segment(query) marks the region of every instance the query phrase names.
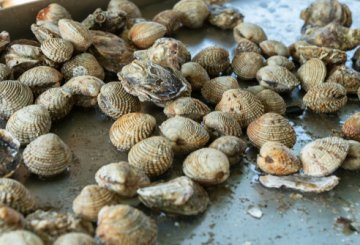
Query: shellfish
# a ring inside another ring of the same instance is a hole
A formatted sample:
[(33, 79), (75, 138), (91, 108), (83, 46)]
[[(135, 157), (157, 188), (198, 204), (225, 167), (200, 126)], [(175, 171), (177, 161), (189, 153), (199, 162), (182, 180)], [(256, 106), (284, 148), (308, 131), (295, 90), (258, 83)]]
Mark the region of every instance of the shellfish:
[(206, 81), (210, 80), (210, 78), (207, 72), (199, 63), (193, 62), (186, 62), (188, 63), (184, 63), (181, 67), (181, 72), (182, 74), (187, 80), (191, 85), (193, 91), (195, 91), (200, 90)]
[(277, 55), (287, 57), (289, 57), (289, 50), (282, 42), (274, 40), (265, 40), (260, 43), (259, 44), (260, 47), (262, 52), (265, 56), (265, 57), (269, 57)]
[(349, 145), (349, 148), (348, 153), (346, 157), (341, 166), (343, 168), (347, 170), (359, 170), (360, 168), (360, 142), (351, 140), (348, 141)]
[(240, 36), (237, 40), (237, 45), (234, 50), (234, 54), (235, 56), (240, 54), (244, 52), (253, 52), (261, 54), (261, 50), (257, 44), (245, 38), (240, 38)]
[(214, 46), (210, 46), (208, 47), (203, 49), (199, 52), (193, 57), (192, 61), (195, 62), (199, 63), (202, 67), (204, 67), (207, 72), (210, 76), (217, 76), (222, 73), (226, 73), (230, 66), (229, 54), (227, 50), (223, 48)]
[(360, 48), (357, 48), (357, 49), (354, 54), (352, 58), (353, 65), (354, 69), (360, 72)]
[(259, 26), (253, 23), (245, 22), (241, 22), (243, 23), (239, 23), (233, 30), (233, 33), (235, 41), (237, 42), (242, 39), (240, 38), (245, 38), (257, 44), (259, 44), (264, 41), (268, 39), (263, 29)]
[(210, 108), (205, 104), (199, 100), (191, 97), (183, 97), (175, 100), (167, 104), (164, 109), (164, 114), (168, 117), (180, 116), (189, 118), (196, 121), (201, 121), (202, 117), (211, 112)]
[(107, 8), (108, 11), (119, 12), (125, 11), (127, 18), (131, 19), (132, 18), (137, 18), (141, 17), (141, 12), (139, 8), (132, 2), (127, 0), (111, 0), (108, 5)]
[(0, 235), (4, 233), (16, 230), (23, 229), (24, 227), (24, 218), (22, 214), (11, 208), (5, 205), (0, 204)]
[(158, 13), (153, 19), (153, 21), (161, 24), (165, 26), (167, 30), (166, 33), (166, 35), (170, 35), (170, 36), (175, 32), (182, 26), (181, 17), (181, 13), (178, 12), (170, 9), (171, 10), (165, 10)]
[(209, 10), (210, 14), (208, 18), (209, 23), (215, 26), (225, 30), (228, 29), (232, 29), (237, 25), (243, 21), (244, 17), (237, 9), (232, 7), (220, 5), (215, 5), (215, 4), (209, 6)]
[(347, 119), (342, 127), (342, 131), (343, 133), (346, 137), (360, 142), (360, 112), (357, 112), (352, 115)]
[(49, 59), (55, 62), (60, 63), (64, 62), (70, 59), (72, 56), (74, 49), (72, 43), (66, 40), (59, 38), (49, 38), (42, 42), (41, 47), (40, 47), (43, 54)]
[(11, 70), (8, 66), (7, 68), (7, 65), (0, 63), (0, 81), (4, 81), (4, 80), (8, 79), (11, 74)]
[(219, 103), (221, 99), (224, 92), (231, 89), (235, 89), (239, 88), (239, 85), (236, 79), (230, 76), (220, 76), (207, 81), (203, 84), (201, 91), (201, 93), (203, 97), (208, 103), (215, 104)]
[(331, 70), (327, 79), (326, 80), (327, 83), (332, 82), (338, 83), (344, 86), (348, 94), (356, 94), (358, 89), (360, 88), (360, 72), (358, 72), (351, 68), (349, 68), (344, 65), (340, 65), (335, 67)]
[(36, 235), (34, 233), (24, 230), (15, 230), (17, 231), (12, 231), (5, 233), (4, 234), (0, 236), (0, 244), (8, 244), (27, 245), (44, 245), (43, 241)]
[(240, 79), (249, 80), (256, 78), (256, 75), (259, 69), (265, 65), (264, 58), (259, 54), (255, 52), (242, 52), (241, 54), (235, 55), (233, 60), (232, 61), (232, 66), (233, 70), (235, 73)]
[(265, 113), (270, 112), (279, 113), (277, 114), (284, 115), (287, 107), (286, 103), (282, 97), (277, 93), (273, 91), (268, 89), (265, 89), (255, 94), (257, 95), (254, 95), (261, 101), (264, 106), (264, 111)]
[(51, 22), (55, 24), (57, 24), (60, 19), (66, 18), (70, 19), (71, 17), (70, 13), (62, 6), (59, 4), (55, 3), (51, 3), (46, 7), (40, 10), (37, 15), (36, 18), (36, 24), (40, 25), (46, 22)]
[(298, 69), (297, 74), (301, 82), (301, 87), (306, 91), (307, 91), (314, 86), (320, 84), (324, 83), (327, 72), (326, 66), (322, 60), (317, 58), (312, 58), (307, 61)]
[(266, 61), (266, 65), (275, 65), (282, 66), (286, 68), (290, 71), (294, 70), (295, 68), (295, 67), (294, 63), (287, 58), (283, 56), (277, 55), (276, 55), (269, 57)]
[[(53, 24), (51, 24), (48, 22), (46, 26), (44, 25), (31, 24), (31, 30), (34, 35), (39, 42), (41, 43), (46, 40), (50, 38), (59, 38), (60, 36), (58, 32), (58, 28), (57, 25)], [(50, 25), (55, 25), (55, 27), (56, 31), (47, 27)]]
[(300, 45), (295, 48), (297, 54), (296, 55), (300, 58), (298, 59), (301, 63), (305, 63), (308, 60), (313, 58), (317, 58), (322, 60), (326, 65), (340, 64), (344, 64), (346, 62), (347, 58), (346, 52), (342, 51), (343, 50), (329, 48), (325, 47), (321, 47), (310, 45)]
[(230, 165), (235, 165), (233, 164), (239, 163), (244, 153), (247, 146), (247, 145), (244, 141), (237, 137), (233, 136), (222, 136), (213, 141), (209, 146), (209, 148), (213, 148), (218, 150), (224, 153), (227, 157)]
[(95, 239), (88, 235), (83, 233), (75, 232), (70, 232), (59, 237), (55, 240), (54, 245), (95, 245), (97, 244)]
[(71, 42), (76, 50), (80, 52), (86, 51), (90, 46), (92, 44), (92, 40), (91, 35), (87, 28), (80, 23), (76, 21), (69, 19), (61, 19), (58, 23), (59, 30), (60, 34), (63, 39)]
[(188, 27), (189, 28), (198, 28), (202, 27), (203, 24), (209, 14), (208, 6), (207, 5), (204, 1), (200, 0), (181, 0), (175, 4), (173, 8), (173, 9), (181, 14), (181, 20), (184, 26)]
[(152, 45), (153, 45), (156, 40), (164, 36), (167, 30), (165, 26), (159, 23), (151, 21), (144, 21), (146, 22), (142, 22), (138, 23), (131, 27), (129, 31), (128, 36), (129, 40), (133, 43), (139, 48), (148, 48)]
[(230, 113), (218, 111), (213, 111), (206, 115), (203, 119), (203, 124), (205, 128), (213, 138), (217, 138), (223, 136), (234, 136), (238, 137), (242, 135), (242, 132), (240, 124), (237, 121)]
[(20, 146), (20, 142), (9, 132), (3, 129), (0, 129), (0, 176), (1, 178), (8, 177), (12, 176), (14, 172), (18, 167), (20, 165), (21, 159)]

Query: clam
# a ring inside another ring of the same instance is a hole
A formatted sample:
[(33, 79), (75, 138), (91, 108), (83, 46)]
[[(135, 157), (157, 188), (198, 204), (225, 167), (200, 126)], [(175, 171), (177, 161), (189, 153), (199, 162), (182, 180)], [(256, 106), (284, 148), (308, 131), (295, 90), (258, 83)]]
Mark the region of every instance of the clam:
[(193, 152), (184, 160), (183, 167), (183, 171), (186, 176), (197, 182), (201, 184), (208, 185), (214, 185), (222, 183), (227, 180), (230, 175), (230, 166), (229, 161), (227, 157), (224, 153), (219, 150), (212, 148), (203, 148)]
[(268, 90), (268, 89), (260, 85), (253, 85), (255, 86), (250, 86), (246, 88), (246, 91), (248, 91), (255, 95), (264, 90)]
[(299, 171), (301, 167), (300, 161), (297, 157), (288, 147), (281, 143), (277, 142), (272, 142), (268, 141), (260, 147), (260, 152), (257, 158), (257, 166), (264, 172), (269, 174), (278, 175), (287, 175), (295, 173)]
[(290, 71), (294, 70), (295, 68), (295, 67), (294, 63), (287, 58), (283, 56), (277, 55), (276, 55), (269, 57), (266, 61), (266, 65), (276, 65), (281, 66), (286, 68)]
[(0, 117), (4, 119), (8, 119), (11, 115), (20, 109), (24, 107), (33, 103), (33, 95), (31, 89), (27, 86), (18, 81), (8, 80), (0, 82)]
[(101, 209), (99, 213), (98, 224), (96, 231), (96, 236), (102, 241), (109, 245), (116, 245), (120, 244), (133, 245), (148, 245), (155, 244), (157, 239), (157, 225), (154, 221), (139, 210), (127, 205), (116, 205), (114, 206), (107, 206)]
[(29, 245), (44, 245), (43, 241), (36, 235), (34, 233), (24, 230), (15, 230), (17, 231), (12, 231), (5, 233), (4, 234), (0, 236), (0, 244)]
[(95, 179), (98, 185), (105, 188), (109, 189), (111, 191), (115, 192), (121, 196), (127, 197), (131, 197), (135, 195), (138, 188), (146, 186), (150, 184), (149, 178), (142, 172), (127, 163), (127, 162), (121, 161), (117, 163), (111, 163), (103, 166), (97, 171), (95, 175)]
[(301, 82), (301, 87), (306, 91), (307, 91), (314, 86), (320, 84), (324, 83), (327, 72), (326, 66), (322, 60), (317, 58), (312, 58), (307, 61), (298, 69), (297, 74), (298, 77)]
[(265, 65), (264, 58), (259, 54), (255, 52), (242, 52), (241, 54), (235, 55), (233, 60), (232, 61), (232, 66), (233, 70), (235, 73), (240, 79), (249, 80), (256, 78), (256, 75), (259, 69), (263, 67)]
[(347, 119), (342, 127), (342, 131), (345, 136), (350, 139), (357, 140), (355, 141), (360, 141), (360, 112), (357, 112), (353, 114)]
[(171, 10), (165, 10), (158, 13), (153, 19), (153, 21), (161, 24), (165, 26), (167, 30), (166, 33), (166, 35), (171, 35), (175, 32), (182, 26), (181, 17), (182, 17), (181, 13), (178, 12), (170, 9)]
[(237, 9), (232, 7), (221, 5), (215, 5), (215, 4), (209, 6), (209, 10), (210, 14), (208, 18), (209, 23), (214, 26), (218, 27), (225, 30), (230, 29), (230, 30), (234, 28), (236, 26), (243, 21), (244, 17)]
[(244, 141), (237, 137), (233, 136), (222, 136), (213, 141), (209, 146), (209, 148), (213, 148), (218, 150), (224, 153), (227, 157), (230, 165), (235, 165), (233, 164), (239, 163), (244, 153), (247, 146), (247, 145)]
[(24, 216), (20, 213), (13, 209), (5, 205), (0, 205), (0, 235), (11, 231), (22, 229), (24, 228)]
[(191, 97), (183, 97), (175, 100), (167, 104), (164, 109), (164, 114), (168, 117), (180, 116), (189, 118), (196, 121), (201, 121), (202, 117), (211, 112), (210, 108), (205, 104), (199, 100)]
[(186, 62), (188, 63), (184, 63), (181, 67), (181, 72), (182, 74), (187, 80), (191, 85), (193, 91), (195, 91), (200, 90), (207, 81), (210, 80), (209, 76), (207, 72), (199, 63), (193, 62)]
[(343, 168), (347, 170), (359, 170), (360, 168), (360, 142), (351, 140), (348, 141), (349, 145), (349, 148), (348, 153), (346, 157), (341, 166)]
[(264, 114), (264, 107), (261, 101), (257, 98), (252, 93), (245, 90), (239, 89), (231, 89), (224, 92), (221, 100), (216, 106), (215, 110), (230, 113), (239, 123), (241, 127), (247, 127), (250, 123), (258, 118)]
[(6, 178), (0, 178), (0, 204), (6, 205), (24, 214), (26, 214), (35, 209), (35, 201), (31, 193), (19, 182), (15, 180)]
[(62, 235), (55, 240), (54, 245), (95, 245), (97, 244), (95, 239), (92, 237), (86, 234), (77, 232), (72, 232)]
[(36, 18), (36, 24), (40, 25), (44, 23), (45, 22), (51, 22), (55, 24), (57, 24), (60, 19), (66, 18), (70, 19), (71, 17), (70, 13), (62, 6), (56, 3), (51, 3), (46, 7), (40, 10), (37, 15)]
[(269, 57), (277, 55), (287, 57), (290, 55), (288, 47), (283, 44), (282, 42), (274, 40), (265, 40), (260, 43), (259, 44), (260, 47), (263, 54), (267, 57)]
[[(58, 31), (57, 25), (55, 25), (56, 31), (56, 32), (51, 29), (48, 29), (47, 26), (43, 25), (32, 24), (31, 26), (31, 30), (34, 35), (39, 42), (41, 43), (46, 40), (50, 38), (59, 38), (60, 36), (57, 31)], [(49, 25), (49, 24), (50, 23), (46, 24)]]
[(126, 28), (123, 32), (122, 31), (121, 38), (123, 38), (126, 42), (131, 41), (128, 38), (128, 34), (130, 29), (136, 24), (144, 22), (148, 22), (149, 20), (142, 17), (137, 17), (139, 18), (133, 18), (127, 19)]
[(296, 142), (296, 135), (295, 131), (287, 119), (280, 115), (276, 113), (267, 113), (262, 116), (256, 120), (251, 123), (250, 124), (247, 129), (247, 134), (251, 142), (257, 147), (262, 147), (265, 143), (269, 141), (281, 143), (290, 148), (294, 146)]
[(60, 63), (64, 62), (70, 59), (72, 56), (74, 49), (72, 43), (66, 40), (59, 38), (49, 38), (42, 43), (40, 48), (41, 48), (42, 53), (49, 59), (55, 62)]
[(234, 50), (234, 55), (237, 55), (243, 52), (253, 52), (261, 54), (261, 50), (257, 44), (256, 43), (249, 40), (245, 38), (238, 37), (236, 41), (237, 43), (237, 45)]
[(348, 94), (356, 94), (358, 89), (360, 88), (360, 72), (358, 72), (351, 68), (349, 68), (344, 65), (340, 65), (335, 67), (331, 70), (327, 79), (326, 80), (327, 83), (332, 82), (338, 83), (344, 86)]
[(110, 11), (117, 13), (118, 12), (125, 12), (128, 19), (129, 18), (136, 18), (141, 17), (141, 12), (139, 8), (132, 2), (127, 0), (111, 0), (108, 5), (107, 10)]
[(221, 137), (222, 136), (234, 136), (238, 137), (242, 135), (242, 132), (240, 124), (237, 121), (230, 113), (218, 111), (213, 111), (206, 115), (203, 119), (203, 124), (205, 128), (213, 138)]
[(76, 50), (80, 52), (86, 51), (90, 46), (92, 44), (92, 40), (91, 35), (87, 28), (85, 26), (78, 22), (70, 19), (61, 19), (58, 23), (59, 30), (60, 34), (63, 39), (71, 42)]
[(9, 78), (11, 74), (11, 69), (4, 64), (0, 63), (0, 81), (3, 81)]
[(159, 127), (159, 128), (163, 136), (170, 140), (173, 144), (173, 149), (175, 153), (181, 153), (185, 154), (191, 152), (204, 146), (209, 140), (209, 135), (207, 131), (198, 123), (188, 118), (178, 116), (167, 119)]
[(20, 147), (20, 142), (9, 132), (3, 129), (0, 129), (0, 176), (1, 178), (6, 177), (10, 177), (20, 165), (21, 158)]
[(209, 14), (208, 5), (201, 0), (181, 0), (175, 4), (173, 8), (173, 10), (178, 12), (181, 14), (181, 18), (183, 25), (189, 28), (198, 28), (202, 27), (202, 26)]
[(156, 121), (154, 117), (148, 114), (138, 112), (136, 113), (132, 113), (126, 114), (117, 119), (111, 127), (109, 132), (110, 140), (112, 143), (118, 150), (123, 151), (129, 150), (130, 148), (138, 142), (150, 136), (155, 129), (156, 125)]
[(341, 109), (347, 102), (346, 89), (342, 85), (335, 83), (324, 83), (322, 84), (316, 85), (309, 89), (303, 98), (303, 104), (307, 107), (313, 111), (317, 113), (330, 113), (335, 112)]
[(204, 212), (209, 204), (209, 198), (207, 193), (204, 188), (186, 176), (182, 176), (171, 180), (167, 182), (158, 184), (151, 186), (142, 188), (138, 190), (139, 198), (142, 203), (148, 207), (152, 209), (156, 209), (167, 212), (175, 214), (186, 215), (196, 215)]
[(327, 137), (325, 138), (321, 138), (309, 143), (301, 150), (300, 154), (300, 158), (303, 166), (303, 170), (306, 175), (311, 176), (319, 177), (320, 176), (326, 176), (332, 174), (342, 163), (345, 159), (348, 153), (349, 147), (349, 142), (338, 137)]
[(215, 104), (219, 103), (221, 99), (224, 92), (231, 89), (235, 89), (239, 88), (239, 85), (236, 79), (230, 76), (220, 76), (207, 81), (203, 84), (201, 91), (201, 93), (203, 97), (208, 103)]
[(245, 22), (241, 22), (243, 23), (239, 23), (233, 30), (233, 33), (235, 41), (237, 42), (242, 39), (240, 38), (245, 38), (257, 44), (259, 44), (264, 41), (268, 39), (263, 29), (259, 26), (253, 23)]
[(129, 151), (128, 156), (129, 164), (136, 169), (144, 172), (147, 176), (152, 177), (156, 177), (161, 175), (165, 173), (172, 165), (174, 152), (173, 154), (172, 146), (167, 138), (160, 136), (154, 136), (143, 140), (134, 145)]
[(164, 36), (167, 30), (165, 26), (159, 23), (151, 21), (148, 21), (144, 22), (138, 23), (131, 27), (129, 31), (128, 36), (129, 40), (133, 42), (132, 43), (139, 48), (148, 48), (152, 45), (153, 45), (156, 40)]
[(273, 91), (268, 89), (265, 89), (255, 94), (257, 95), (254, 95), (261, 101), (264, 106), (264, 111), (265, 113), (270, 112), (279, 113), (277, 114), (284, 115), (287, 107), (286, 103), (282, 97), (277, 93)]
[(360, 48), (357, 48), (352, 58), (353, 65), (354, 69), (360, 72)]
[(214, 46), (210, 46), (208, 47), (203, 49), (194, 56), (192, 60), (194, 62), (196, 62), (206, 69), (207, 73), (211, 76), (217, 76), (221, 73), (226, 73), (230, 66), (229, 54), (227, 50), (223, 48)]
[(24, 145), (29, 143), (33, 140), (41, 135), (45, 134), (49, 132), (51, 127), (51, 118), (48, 110), (44, 106), (40, 105), (29, 105), (19, 110), (12, 115), (7, 122), (6, 126), (6, 130), (10, 132), (14, 137), (18, 139), (21, 144)]
[(6, 49), (7, 46), (10, 42), (10, 34), (6, 31), (1, 31), (0, 34), (0, 52), (1, 52)]
[(299, 62), (304, 63), (308, 60), (313, 58), (317, 58), (322, 60), (326, 65), (340, 64), (344, 64), (346, 62), (347, 58), (346, 52), (342, 51), (342, 50), (324, 47), (320, 47), (311, 45), (301, 45), (296, 48), (296, 52), (299, 57)]

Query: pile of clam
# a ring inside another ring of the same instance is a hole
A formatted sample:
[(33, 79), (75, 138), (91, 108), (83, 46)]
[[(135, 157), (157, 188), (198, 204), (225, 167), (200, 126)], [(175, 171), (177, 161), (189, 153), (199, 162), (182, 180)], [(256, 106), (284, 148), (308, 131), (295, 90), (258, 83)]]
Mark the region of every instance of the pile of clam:
[[(318, 0), (300, 13), (304, 23), (301, 40), (288, 47), (278, 40), (269, 40), (264, 30), (256, 24), (244, 21), (244, 16), (230, 5), (212, 4), (217, 1), (181, 0), (170, 9), (160, 12), (151, 20), (142, 18), (140, 9), (132, 2), (125, 0), (110, 0), (107, 10), (97, 9), (81, 22), (74, 20), (65, 8), (55, 3), (39, 11), (31, 28), (36, 40), (19, 39), (11, 41), (8, 32), (0, 32), (0, 51), (5, 63), (0, 65), (0, 117), (7, 121), (5, 129), (0, 129), (0, 244), (54, 244), (96, 244), (95, 238), (107, 244), (154, 244), (157, 239), (157, 226), (154, 220), (135, 208), (124, 204), (123, 199), (136, 197), (148, 208), (179, 215), (195, 215), (205, 212), (209, 204), (208, 187), (226, 182), (234, 165), (240, 164), (248, 143), (259, 149), (256, 165), (263, 174), (258, 178), (261, 184), (269, 188), (285, 187), (304, 192), (322, 192), (332, 190), (340, 181), (333, 173), (340, 167), (349, 170), (360, 170), (360, 112), (355, 113), (343, 124), (341, 135), (315, 139), (302, 148), (298, 156), (292, 149), (298, 139), (293, 124), (286, 118), (288, 105), (283, 97), (304, 90), (303, 108), (314, 113), (336, 113), (347, 104), (348, 96), (360, 95), (360, 73), (345, 65), (347, 58), (346, 51), (360, 45), (360, 29), (350, 29), (352, 21), (350, 8), (334, 0)], [(109, 140), (118, 151), (128, 151), (128, 161), (106, 163), (96, 172), (94, 184), (85, 186), (73, 201), (73, 213), (40, 210), (33, 195), (19, 182), (10, 178), (21, 164), (31, 172), (45, 180), (69, 170), (73, 162), (73, 152), (60, 137), (50, 132), (53, 121), (65, 120), (74, 106), (85, 108), (98, 108), (114, 122), (109, 130)], [(172, 37), (179, 28), (201, 28), (206, 22), (223, 30), (232, 30), (236, 44), (232, 61), (228, 49), (218, 46), (206, 47), (193, 56), (184, 43)], [(183, 175), (167, 181), (154, 182), (172, 170), (174, 158), (184, 156), (182, 168)], [(160, 122), (150, 113), (141, 110), (144, 101), (153, 103), (162, 108), (167, 120)], [(360, 50), (353, 56), (354, 68), (360, 71)], [(248, 81), (257, 81), (259, 86), (247, 86)]]

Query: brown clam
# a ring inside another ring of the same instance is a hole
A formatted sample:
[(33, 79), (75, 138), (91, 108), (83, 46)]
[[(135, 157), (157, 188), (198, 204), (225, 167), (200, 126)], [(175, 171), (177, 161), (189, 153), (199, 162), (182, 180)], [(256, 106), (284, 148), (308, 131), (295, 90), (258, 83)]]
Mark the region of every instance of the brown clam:
[(15, 230), (17, 231), (12, 231), (5, 233), (4, 234), (0, 236), (0, 244), (7, 244), (26, 245), (44, 245), (43, 241), (36, 235), (33, 233), (29, 231), (23, 230)]
[(259, 44), (264, 41), (268, 39), (263, 29), (259, 26), (255, 24), (247, 22), (243, 22), (239, 24), (233, 29), (233, 33), (235, 41), (238, 42), (238, 40), (241, 40), (241, 38), (245, 38), (257, 44)]
[(247, 146), (247, 144), (241, 139), (237, 137), (233, 136), (222, 136), (213, 141), (209, 146), (209, 148), (213, 148), (218, 150), (224, 153), (227, 157), (230, 165), (235, 165), (233, 164), (239, 163), (244, 153)]
[(86, 234), (78, 232), (69, 232), (71, 233), (64, 234), (57, 238), (53, 244), (56, 245), (95, 245), (97, 244), (95, 239), (92, 237)]
[(183, 97), (175, 100), (167, 104), (164, 109), (164, 114), (168, 117), (180, 116), (189, 118), (196, 121), (201, 121), (203, 117), (207, 114), (211, 112), (210, 108), (205, 104), (199, 100), (191, 97)]
[(346, 62), (347, 58), (346, 52), (342, 51), (342, 50), (324, 47), (320, 47), (311, 45), (299, 45), (295, 49), (300, 62), (300, 63), (304, 63), (308, 60), (313, 58), (317, 58), (322, 60), (326, 65), (340, 64), (344, 64)]
[(183, 25), (189, 28), (198, 28), (202, 27), (203, 24), (209, 14), (208, 5), (201, 0), (181, 0), (175, 4), (173, 8), (173, 9), (181, 14), (181, 18)]
[(139, 48), (148, 48), (152, 45), (153, 45), (156, 40), (164, 36), (167, 30), (165, 26), (159, 23), (150, 21), (148, 21), (144, 22), (138, 23), (131, 27), (129, 31), (128, 36), (129, 40), (133, 43)]
[(240, 37), (236, 39), (237, 45), (234, 50), (234, 55), (237, 55), (243, 52), (255, 52), (261, 54), (261, 50), (257, 44), (245, 38), (240, 38)]
[(236, 79), (230, 76), (220, 76), (207, 81), (204, 83), (202, 89), (201, 88), (201, 93), (204, 99), (209, 103), (213, 104), (217, 104), (221, 99), (224, 92), (231, 89), (235, 89), (239, 88), (239, 85)]
[(243, 21), (244, 17), (237, 9), (232, 7), (221, 5), (215, 5), (215, 4), (209, 6), (209, 10), (210, 14), (208, 18), (209, 23), (214, 26), (218, 27), (225, 30), (230, 29), (230, 30), (234, 28), (236, 26)]
[(0, 81), (4, 81), (4, 80), (8, 79), (11, 74), (11, 70), (8, 66), (7, 68), (7, 65), (0, 63)]
[(207, 72), (199, 63), (193, 62), (186, 62), (188, 63), (184, 63), (181, 67), (181, 72), (182, 74), (187, 80), (191, 85), (193, 91), (195, 91), (200, 90), (203, 86), (210, 78)]
[(276, 55), (269, 57), (266, 61), (266, 65), (275, 65), (282, 66), (286, 68), (290, 71), (294, 70), (295, 68), (295, 67), (294, 63), (287, 58), (283, 56), (277, 55)]
[(24, 228), (24, 216), (20, 213), (13, 209), (5, 205), (1, 204), (0, 205), (0, 235), (11, 231), (22, 229)]
[(267, 57), (278, 55), (286, 57), (289, 57), (289, 50), (282, 42), (274, 40), (265, 40), (260, 43), (259, 44), (260, 47), (263, 54)]
[(40, 48), (41, 48), (42, 53), (49, 59), (55, 62), (60, 63), (64, 62), (70, 59), (72, 56), (74, 49), (72, 43), (66, 40), (59, 38), (49, 38), (42, 43)]
[(264, 111), (265, 113), (270, 112), (279, 113), (277, 114), (283, 115), (285, 114), (287, 105), (283, 98), (277, 93), (271, 90), (267, 89), (261, 91), (255, 95), (262, 103), (264, 106)]
[(342, 127), (342, 131), (345, 136), (350, 139), (355, 140), (360, 142), (360, 112), (356, 112), (347, 119)]
[(230, 66), (229, 54), (227, 50), (223, 48), (214, 46), (210, 46), (208, 47), (203, 49), (199, 52), (193, 57), (192, 61), (195, 62), (199, 63), (202, 67), (204, 67), (210, 76), (217, 76), (222, 73), (226, 73)]
[(57, 24), (60, 19), (66, 18), (70, 19), (71, 17), (70, 13), (62, 6), (56, 3), (51, 3), (46, 7), (40, 10), (37, 15), (36, 18), (36, 24), (42, 25), (44, 22), (51, 22), (55, 24)]
[(348, 141), (349, 145), (349, 150), (347, 155), (341, 166), (343, 168), (347, 170), (359, 170), (360, 168), (360, 142), (358, 141), (350, 140)]
[(327, 75), (327, 70), (326, 66), (322, 60), (317, 58), (312, 58), (307, 61), (298, 69), (297, 74), (298, 77), (301, 82), (301, 87), (306, 91), (307, 91), (314, 86), (320, 84), (324, 83), (326, 75)]
[(108, 11), (116, 12), (122, 12), (122, 11), (126, 13), (127, 18), (136, 18), (141, 17), (141, 12), (139, 8), (132, 2), (127, 0), (111, 0), (108, 5), (107, 8)]
[(232, 66), (233, 70), (235, 73), (240, 79), (249, 80), (256, 78), (256, 75), (259, 69), (263, 67), (265, 65), (264, 58), (259, 54), (255, 52), (242, 52), (241, 54), (235, 55), (233, 60), (232, 61)]
[(69, 19), (61, 19), (58, 23), (59, 30), (60, 34), (63, 39), (71, 42), (76, 50), (80, 52), (86, 51), (92, 43), (92, 40), (91, 35), (87, 28), (80, 23), (76, 21)]
[(333, 68), (330, 72), (328, 77), (325, 82), (333, 82), (338, 83), (344, 86), (348, 94), (356, 94), (358, 90), (360, 87), (360, 72), (358, 72), (351, 68), (344, 66), (346, 65), (340, 65), (342, 66), (337, 66)]
[(242, 135), (242, 132), (240, 124), (237, 121), (230, 113), (218, 111), (213, 111), (206, 115), (203, 119), (203, 124), (205, 128), (213, 138), (215, 138), (223, 136), (234, 136), (238, 137)]
[(182, 26), (181, 17), (182, 17), (181, 13), (178, 12), (170, 9), (171, 10), (165, 10), (158, 13), (153, 19), (153, 21), (161, 24), (165, 26), (167, 30), (166, 33), (166, 35), (171, 35), (175, 32)]
[(9, 132), (3, 129), (0, 129), (0, 177), (3, 178), (12, 176), (15, 171), (19, 166), (21, 161), (20, 144), (20, 142)]

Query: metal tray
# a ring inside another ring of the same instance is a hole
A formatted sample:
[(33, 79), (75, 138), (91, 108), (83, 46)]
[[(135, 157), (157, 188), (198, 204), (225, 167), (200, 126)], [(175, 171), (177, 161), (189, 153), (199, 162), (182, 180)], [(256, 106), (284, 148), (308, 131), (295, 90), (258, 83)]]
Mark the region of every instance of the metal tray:
[[(266, 189), (256, 182), (257, 173), (254, 166), (257, 150), (249, 146), (244, 162), (232, 168), (231, 176), (225, 184), (207, 189), (212, 200), (209, 209), (202, 215), (194, 217), (178, 217), (150, 211), (135, 200), (125, 201), (137, 206), (156, 219), (159, 227), (159, 244), (277, 244), (360, 244), (360, 238), (357, 232), (352, 232), (344, 226), (336, 222), (337, 218), (344, 217), (360, 223), (360, 194), (359, 173), (339, 170), (336, 174), (342, 179), (339, 185), (334, 191), (318, 195), (296, 195), (288, 191)], [(75, 108), (66, 119), (53, 125), (52, 131), (60, 136), (72, 149), (78, 160), (66, 174), (50, 180), (42, 180), (32, 176), (24, 183), (36, 197), (41, 208), (50, 208), (65, 211), (71, 211), (72, 200), (85, 185), (94, 183), (94, 174), (101, 165), (127, 159), (127, 153), (118, 153), (109, 141), (108, 132), (113, 121), (103, 115), (96, 109), (86, 110)], [(311, 0), (279, 0), (275, 1), (261, 0), (238, 0), (230, 2), (245, 15), (245, 20), (259, 24), (265, 29), (269, 39), (279, 40), (289, 45), (299, 37), (302, 23), (299, 17), (300, 10), (310, 4)], [(29, 29), (38, 10), (51, 2), (57, 2), (65, 6), (71, 13), (74, 18), (80, 20), (97, 7), (105, 7), (108, 1), (91, 0), (83, 1), (59, 0), (61, 1), (41, 1), (0, 11), (0, 30), (10, 31), (12, 39), (32, 36)], [(298, 139), (294, 149), (298, 153), (302, 146), (313, 139), (330, 135), (333, 130), (339, 130), (343, 122), (351, 114), (359, 110), (359, 100), (353, 96), (346, 107), (336, 114), (320, 115), (305, 111), (301, 116), (287, 115), (296, 130)], [(181, 29), (175, 36), (187, 44), (192, 54), (209, 45), (216, 44), (231, 50), (235, 45), (231, 31), (222, 31), (213, 27), (207, 26), (200, 30)], [(140, 6), (144, 16), (151, 19), (160, 10), (171, 8), (175, 1), (138, 0), (134, 2)], [(354, 27), (360, 27), (360, 16), (357, 12), (360, 8), (360, 1), (342, 0), (353, 11)], [(156, 116), (159, 124), (165, 119), (160, 108), (150, 104), (143, 104), (143, 110)], [(300, 105), (302, 92), (297, 90), (285, 99), (292, 105)], [(183, 158), (177, 158), (172, 171), (164, 177), (168, 179), (181, 173), (181, 165)], [(247, 214), (248, 207), (259, 207), (265, 215), (260, 219), (256, 219)], [(245, 87), (257, 83), (239, 81), (241, 86)], [(4, 121), (0, 124), (4, 128)], [(18, 178), (23, 177), (19, 173)]]

